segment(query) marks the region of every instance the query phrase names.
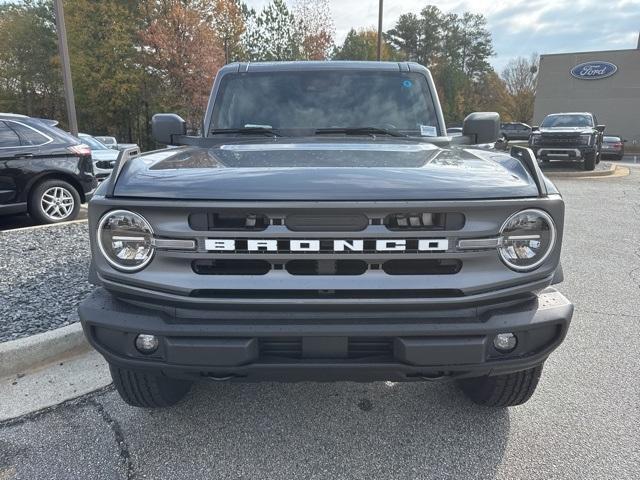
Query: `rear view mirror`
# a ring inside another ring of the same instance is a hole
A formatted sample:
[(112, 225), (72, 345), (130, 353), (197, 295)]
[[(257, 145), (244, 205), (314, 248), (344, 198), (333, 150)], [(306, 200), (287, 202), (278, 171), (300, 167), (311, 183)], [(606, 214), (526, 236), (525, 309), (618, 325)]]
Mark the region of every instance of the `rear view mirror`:
[(152, 136), (158, 143), (166, 145), (174, 145), (174, 136), (186, 135), (186, 122), (181, 117), (176, 114), (157, 114), (152, 117)]
[(463, 126), (463, 136), (471, 136), (473, 144), (479, 144), (494, 143), (499, 138), (500, 126), (500, 117), (498, 113), (494, 112), (473, 112), (464, 119)]
[(604, 125), (598, 125), (596, 128), (597, 131), (601, 133), (603, 133), (605, 130), (606, 126)]
[(531, 130), (534, 131), (539, 131), (540, 127), (537, 125), (535, 125), (531, 127)]

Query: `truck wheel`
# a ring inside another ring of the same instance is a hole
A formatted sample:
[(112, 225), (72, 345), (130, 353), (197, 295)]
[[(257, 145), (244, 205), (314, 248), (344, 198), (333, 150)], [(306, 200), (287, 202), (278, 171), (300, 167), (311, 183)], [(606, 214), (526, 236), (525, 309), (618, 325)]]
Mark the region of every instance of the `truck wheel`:
[(506, 407), (519, 405), (524, 403), (531, 397), (535, 390), (543, 368), (543, 364), (530, 369), (509, 374), (474, 378), (461, 380), (459, 382), (460, 386), (465, 393), (474, 403), (485, 406), (494, 407)]
[(585, 171), (592, 171), (595, 169), (596, 161), (596, 155), (594, 152), (593, 154), (589, 154), (585, 155), (584, 160), (583, 166)]
[(77, 190), (70, 184), (62, 180), (53, 179), (43, 181), (35, 186), (30, 195), (28, 206), (30, 215), (40, 224), (52, 224), (73, 220), (78, 216), (81, 201)]
[(184, 398), (191, 388), (192, 382), (188, 381), (169, 378), (159, 375), (155, 375), (140, 371), (121, 368), (110, 364), (110, 370), (114, 385), (122, 399), (131, 406), (146, 408), (159, 408), (168, 407), (174, 405)]

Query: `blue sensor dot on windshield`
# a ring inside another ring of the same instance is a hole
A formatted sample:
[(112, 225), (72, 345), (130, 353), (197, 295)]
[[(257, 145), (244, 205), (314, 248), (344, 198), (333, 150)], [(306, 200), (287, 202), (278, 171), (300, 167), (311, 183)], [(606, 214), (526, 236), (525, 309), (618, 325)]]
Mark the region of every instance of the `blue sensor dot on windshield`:
[(411, 88), (413, 84), (411, 80), (404, 80), (402, 84), (404, 88)]

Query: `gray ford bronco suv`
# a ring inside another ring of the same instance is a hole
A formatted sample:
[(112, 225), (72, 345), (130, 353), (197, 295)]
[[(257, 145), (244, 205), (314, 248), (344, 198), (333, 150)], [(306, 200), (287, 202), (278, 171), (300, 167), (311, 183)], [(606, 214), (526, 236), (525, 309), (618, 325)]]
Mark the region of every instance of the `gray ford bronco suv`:
[(565, 205), (556, 187), (543, 176), (530, 149), (515, 147), (508, 153), (493, 149), (501, 123), (496, 113), (474, 113), (465, 118), (462, 136), (449, 138), (430, 71), (415, 63), (340, 62), (238, 63), (222, 67), (216, 78), (199, 136), (187, 136), (185, 122), (175, 114), (156, 114), (151, 125), (157, 141), (177, 147), (137, 155), (125, 149), (111, 175), (98, 189), (89, 206), (92, 258), (90, 281), (100, 286), (78, 309), (87, 340), (108, 360), (115, 385), (125, 402), (140, 407), (168, 407), (183, 398), (194, 381), (454, 381), (478, 404), (499, 407), (523, 404), (534, 392), (546, 358), (565, 338), (574, 306), (551, 286), (562, 281), (560, 255)]

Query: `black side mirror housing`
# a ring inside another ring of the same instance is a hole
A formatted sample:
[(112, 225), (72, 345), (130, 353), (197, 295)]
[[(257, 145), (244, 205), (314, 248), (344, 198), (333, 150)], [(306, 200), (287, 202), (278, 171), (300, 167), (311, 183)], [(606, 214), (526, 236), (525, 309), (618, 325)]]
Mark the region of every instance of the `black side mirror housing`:
[(606, 127), (605, 125), (597, 125), (596, 130), (601, 133), (603, 133), (605, 131)]
[(534, 131), (539, 131), (540, 127), (537, 125), (535, 125), (531, 127), (531, 130)]
[(494, 112), (473, 112), (464, 119), (463, 126), (463, 135), (471, 137), (473, 143), (477, 144), (495, 143), (499, 137), (500, 127), (500, 117), (498, 113)]
[(174, 136), (185, 135), (187, 130), (185, 121), (178, 114), (155, 114), (152, 118), (151, 122), (152, 130), (152, 136), (158, 143), (166, 145), (174, 145)]

